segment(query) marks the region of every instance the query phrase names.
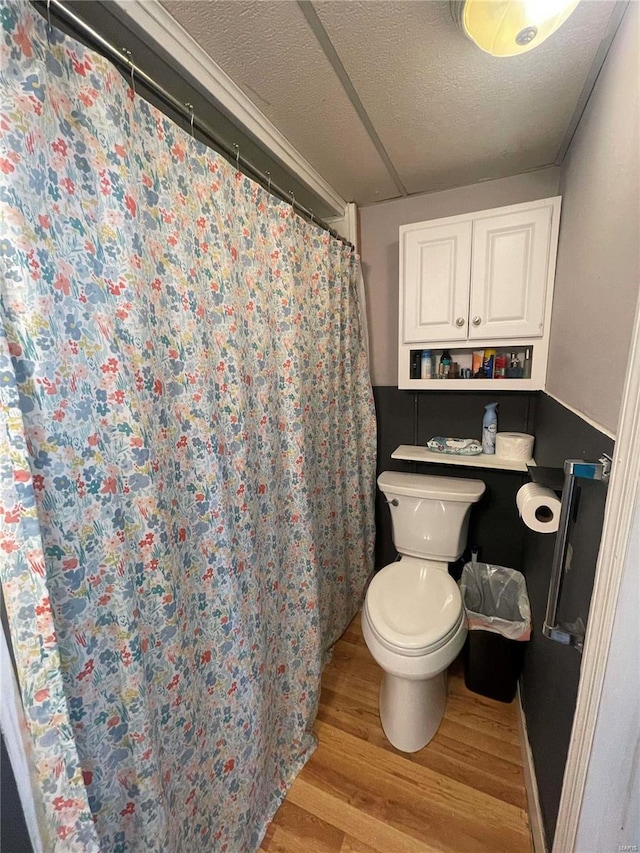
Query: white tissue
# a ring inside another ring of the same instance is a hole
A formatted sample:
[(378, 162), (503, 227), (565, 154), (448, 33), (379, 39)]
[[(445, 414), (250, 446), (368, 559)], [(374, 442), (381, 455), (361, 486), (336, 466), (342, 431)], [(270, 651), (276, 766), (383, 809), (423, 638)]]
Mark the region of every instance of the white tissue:
[(534, 436), (527, 434), (515, 432), (499, 432), (496, 436), (496, 455), (504, 459), (523, 461), (528, 461), (533, 457)]
[(554, 491), (537, 483), (527, 483), (518, 490), (516, 497), (516, 503), (523, 522), (534, 532), (545, 533), (553, 533), (557, 531), (559, 522), (561, 502)]

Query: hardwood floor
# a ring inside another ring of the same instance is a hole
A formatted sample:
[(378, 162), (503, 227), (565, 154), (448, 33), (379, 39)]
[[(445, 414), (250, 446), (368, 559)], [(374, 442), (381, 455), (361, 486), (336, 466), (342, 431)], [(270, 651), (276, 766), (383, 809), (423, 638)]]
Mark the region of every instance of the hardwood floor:
[(320, 708), (314, 729), (319, 742), (317, 750), (297, 778), (267, 832), (261, 850), (265, 853), (484, 853), (530, 853), (531, 847), (515, 703), (508, 705), (475, 695), (465, 689), (461, 668), (455, 663), (450, 674), (446, 715), (434, 739), (420, 752), (410, 755), (399, 752), (386, 741), (378, 718), (378, 689), (381, 673), (364, 644), (358, 615), (335, 647), (333, 658), (323, 674)]

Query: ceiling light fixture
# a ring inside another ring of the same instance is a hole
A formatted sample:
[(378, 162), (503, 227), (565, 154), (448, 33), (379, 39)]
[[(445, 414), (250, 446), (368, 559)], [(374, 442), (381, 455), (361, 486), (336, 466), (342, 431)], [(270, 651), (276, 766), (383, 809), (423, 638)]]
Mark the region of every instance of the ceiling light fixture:
[(451, 0), (450, 5), (453, 18), (462, 28), (467, 36), (484, 51), (494, 56), (500, 57), (517, 55), (528, 51), (536, 47), (544, 41), (563, 24), (575, 9), (580, 0)]

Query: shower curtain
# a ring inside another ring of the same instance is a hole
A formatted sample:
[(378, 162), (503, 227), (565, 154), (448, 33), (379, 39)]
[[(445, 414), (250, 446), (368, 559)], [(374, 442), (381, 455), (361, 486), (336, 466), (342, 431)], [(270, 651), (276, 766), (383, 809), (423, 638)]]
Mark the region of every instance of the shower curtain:
[(0, 568), (21, 694), (45, 811), (46, 851), (227, 851), (241, 853), (255, 849), (288, 787), (311, 753), (323, 657), (357, 610), (372, 566), (375, 421), (357, 298), (358, 263), (352, 251), (278, 201), (137, 96), (108, 62), (48, 25), (26, 2), (0, 2), (3, 41), (0, 71), (0, 256), (2, 260), (0, 351)]

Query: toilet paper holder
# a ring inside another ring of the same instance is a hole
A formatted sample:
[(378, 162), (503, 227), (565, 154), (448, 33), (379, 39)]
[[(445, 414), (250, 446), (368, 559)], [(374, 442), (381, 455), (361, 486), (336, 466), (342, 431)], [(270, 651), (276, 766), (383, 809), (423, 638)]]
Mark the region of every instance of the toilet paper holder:
[(609, 479), (612, 461), (611, 457), (604, 454), (597, 462), (588, 462), (584, 460), (565, 460), (564, 465), (564, 480), (558, 529), (553, 559), (546, 614), (542, 629), (544, 636), (566, 645), (573, 645), (580, 653), (583, 649), (586, 628), (581, 618), (570, 624), (557, 624), (557, 613), (569, 542), (568, 535), (576, 488), (576, 479), (600, 480), (606, 485)]

